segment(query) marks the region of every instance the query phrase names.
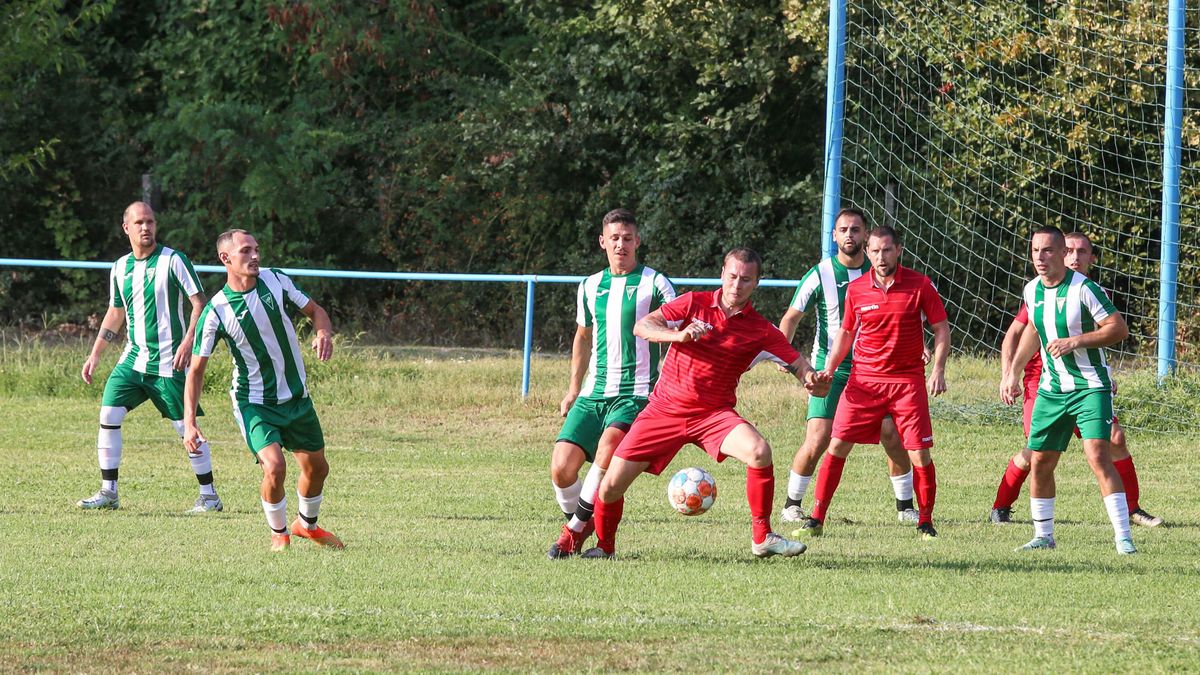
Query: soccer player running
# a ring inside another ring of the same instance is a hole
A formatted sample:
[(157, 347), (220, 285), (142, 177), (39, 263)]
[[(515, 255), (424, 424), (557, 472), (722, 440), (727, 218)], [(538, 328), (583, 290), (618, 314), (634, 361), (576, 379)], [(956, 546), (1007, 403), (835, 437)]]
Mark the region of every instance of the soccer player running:
[[(821, 535), (828, 508), (842, 475), (846, 458), (856, 443), (877, 444), (880, 440), (881, 421), (890, 414), (912, 463), (918, 506), (917, 530), (925, 539), (938, 536), (931, 519), (936, 497), (936, 474), (930, 451), (934, 441), (927, 398), (946, 392), (945, 366), (950, 348), (951, 333), (944, 304), (929, 278), (899, 264), (903, 248), (896, 230), (885, 225), (872, 230), (868, 238), (868, 252), (873, 270), (847, 285), (843, 318), (823, 373), (832, 378), (854, 345), (855, 351), (851, 373), (834, 418), (831, 443), (820, 468), (814, 493), (814, 509), (800, 529), (815, 537)], [(934, 337), (931, 375), (926, 379), (922, 323), (928, 323)]]
[[(841, 325), (846, 286), (871, 269), (864, 252), (868, 227), (865, 213), (849, 206), (837, 213), (833, 234), (838, 253), (819, 262), (802, 277), (791, 302), (780, 322), (780, 330), (791, 341), (802, 316), (815, 309), (816, 327), (811, 362), (815, 369), (823, 369), (826, 364), (837, 328)], [(805, 439), (793, 458), (787, 486), (787, 499), (780, 515), (782, 522), (803, 523), (807, 517), (802, 509), (802, 501), (820, 459), (830, 444), (833, 421), (840, 397), (849, 377), (852, 354), (843, 361), (834, 374), (829, 394), (824, 397), (809, 397)], [(913, 476), (911, 464), (890, 417), (884, 417), (880, 439), (888, 459), (890, 477), (895, 495), (898, 521), (914, 523), (918, 522), (918, 512), (913, 506)]]
[[(1123, 430), (1114, 414), (1110, 439), (1110, 450), (1114, 466), (1121, 477), (1126, 493), (1130, 522), (1146, 527), (1155, 527), (1163, 523), (1162, 519), (1152, 515), (1141, 508), (1139, 501), (1139, 481)], [(1001, 479), (990, 515), (990, 521), (997, 524), (1011, 523), (1011, 510), (1030, 471), (1032, 453), (1026, 448), (1012, 456)], [(1068, 268), (1087, 276), (1097, 257), (1092, 243), (1088, 235), (1078, 232), (1065, 234), (1066, 246), (1065, 264)], [(1023, 380), (1023, 426), (1026, 437), (1029, 436), (1032, 413), (1037, 395), (1042, 366), (1040, 354), (1035, 353), (1025, 366)], [(1005, 335), (1001, 350), (1002, 372), (1006, 370), (1029, 323), (1029, 314), (1023, 303)]]
[(1112, 414), (1112, 382), (1103, 349), (1122, 341), (1128, 334), (1127, 325), (1102, 289), (1080, 272), (1065, 268), (1065, 237), (1057, 227), (1044, 226), (1033, 233), (1030, 252), (1038, 276), (1025, 285), (1023, 297), (1034, 331), (1025, 331), (1012, 358), (1004, 372), (1001, 391), (1004, 402), (1011, 405), (1022, 392), (1018, 374), (1040, 345), (1043, 368), (1032, 415), (1027, 446), (1032, 451), (1030, 499), (1035, 538), (1017, 550), (1055, 549), (1053, 529), (1055, 493), (1054, 471), (1069, 443), (1074, 427), (1079, 427), (1086, 458), (1098, 480), (1103, 501), (1114, 530), (1117, 553), (1136, 554), (1130, 531), (1126, 493), (1110, 454)]
[(725, 254), (719, 290), (689, 293), (680, 296), (636, 322), (634, 334), (652, 343), (674, 343), (664, 361), (663, 372), (646, 406), (618, 447), (598, 491), (595, 512), (597, 546), (583, 553), (584, 558), (608, 558), (614, 555), (617, 529), (622, 516), (625, 491), (643, 471), (658, 475), (686, 443), (696, 443), (719, 463), (729, 455), (747, 464), (746, 490), (752, 519), (752, 553), (759, 557), (800, 555), (807, 549), (803, 543), (788, 540), (771, 531), (770, 520), (774, 490), (774, 473), (770, 446), (754, 427), (734, 410), (738, 379), (763, 350), (789, 364), (789, 369), (813, 394), (828, 394), (829, 379), (816, 373), (805, 358), (793, 349), (781, 332), (755, 311), (749, 301), (762, 275), (762, 258), (750, 248), (734, 248)]
[[(116, 343), (122, 326), (128, 323), (127, 341), (118, 362), (106, 381), (100, 409), (97, 447), (102, 488), (91, 497), (76, 503), (82, 509), (119, 509), (118, 476), (123, 447), (122, 423), (129, 412), (148, 399), (182, 438), (184, 432), (183, 417), (184, 372), (189, 366), (197, 319), (205, 303), (204, 292), (190, 261), (183, 253), (157, 243), (157, 222), (152, 208), (144, 202), (130, 203), (124, 212), (122, 227), (130, 242), (132, 252), (115, 261), (110, 274), (110, 302), (93, 347), (82, 368), (82, 379), (90, 385), (101, 355), (109, 343)], [(223, 505), (214, 488), (210, 447), (205, 442), (188, 448), (188, 457), (200, 487), (192, 512), (222, 511)]]
[[(590, 276), (580, 284), (577, 296), (576, 331), (573, 343), (569, 387), (558, 412), (566, 418), (555, 444), (551, 462), (551, 476), (557, 501), (568, 519), (557, 541), (547, 550), (549, 559), (564, 558), (577, 553), (594, 528), (593, 517), (595, 494), (616, 448), (647, 401), (659, 374), (660, 346), (633, 335), (634, 324), (677, 296), (668, 278), (638, 262), (637, 250), (641, 243), (634, 213), (619, 208), (604, 215), (599, 242), (607, 257), (609, 267)], [(577, 478), (584, 461), (593, 462), (582, 482)]]
[(254, 237), (242, 229), (231, 229), (217, 237), (218, 257), (227, 270), (227, 283), (206, 305), (200, 317), (192, 367), (187, 376), (185, 391), (185, 441), (190, 448), (205, 442), (196, 417), (206, 366), (219, 338), (226, 342), (234, 361), (231, 393), (235, 419), (248, 446), (264, 470), (260, 493), (267, 522), (272, 532), (271, 551), (284, 551), (290, 544), (284, 483), (286, 467), (282, 450), (286, 448), (296, 459), (302, 472), (296, 486), (300, 512), (289, 532), (323, 546), (344, 548), (340, 539), (317, 525), (324, 483), (329, 471), (322, 429), (306, 386), (306, 372), (291, 315), (297, 310), (312, 321), (315, 333), (311, 346), (322, 362), (332, 357), (332, 326), (327, 313), (278, 269), (260, 269), (259, 247)]

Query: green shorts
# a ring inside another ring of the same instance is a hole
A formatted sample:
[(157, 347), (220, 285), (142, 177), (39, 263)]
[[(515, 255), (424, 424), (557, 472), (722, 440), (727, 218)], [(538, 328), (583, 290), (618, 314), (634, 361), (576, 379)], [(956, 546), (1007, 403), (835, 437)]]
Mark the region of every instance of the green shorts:
[(849, 372), (836, 371), (832, 380), (829, 393), (824, 397), (809, 396), (806, 419), (834, 419), (839, 400), (849, 378)]
[(577, 399), (568, 413), (557, 440), (571, 443), (578, 446), (583, 450), (588, 461), (594, 461), (600, 437), (606, 429), (611, 427), (627, 431), (637, 416), (647, 404), (647, 399), (628, 396), (611, 398), (595, 397), (581, 397)]
[(270, 444), (277, 443), (287, 450), (311, 452), (323, 450), (325, 446), (322, 428), (310, 398), (305, 397), (274, 405), (256, 404), (234, 401), (234, 414), (244, 439), (251, 452), (255, 454)]
[[(171, 378), (140, 373), (127, 364), (118, 364), (113, 370), (106, 381), (101, 405), (107, 407), (122, 407), (131, 411), (147, 400), (151, 401), (164, 418), (173, 421), (181, 421), (183, 417), (183, 396), (186, 374), (176, 370)], [(204, 415), (202, 409), (198, 406), (196, 415)]]
[(1065, 451), (1077, 425), (1082, 439), (1101, 439), (1106, 440), (1110, 438), (1113, 415), (1111, 390), (1107, 388), (1094, 388), (1074, 392), (1062, 393), (1039, 391), (1033, 408), (1028, 445), (1029, 450), (1046, 451)]

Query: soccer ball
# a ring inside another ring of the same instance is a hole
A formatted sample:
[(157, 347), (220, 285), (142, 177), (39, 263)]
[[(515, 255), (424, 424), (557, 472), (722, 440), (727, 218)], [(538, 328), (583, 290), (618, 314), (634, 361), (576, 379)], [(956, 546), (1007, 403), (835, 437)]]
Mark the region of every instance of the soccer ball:
[(667, 489), (668, 500), (672, 507), (682, 515), (689, 516), (702, 514), (711, 508), (717, 496), (717, 489), (714, 478), (706, 471), (699, 468), (692, 467), (681, 470), (675, 474), (669, 483)]

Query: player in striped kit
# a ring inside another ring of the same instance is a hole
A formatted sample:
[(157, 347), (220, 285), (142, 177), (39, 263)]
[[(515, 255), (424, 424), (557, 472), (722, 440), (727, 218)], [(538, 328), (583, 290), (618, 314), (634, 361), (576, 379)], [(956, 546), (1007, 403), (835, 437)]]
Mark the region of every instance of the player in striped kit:
[(1096, 477), (1113, 530), (1117, 554), (1136, 554), (1130, 531), (1126, 496), (1122, 480), (1111, 459), (1112, 385), (1103, 349), (1122, 341), (1129, 333), (1124, 320), (1100, 287), (1079, 272), (1065, 268), (1066, 239), (1059, 229), (1048, 225), (1033, 232), (1031, 254), (1038, 276), (1026, 284), (1023, 297), (1034, 331), (1026, 331), (1004, 374), (1001, 392), (1005, 403), (1010, 405), (1021, 393), (1020, 372), (1040, 345), (1043, 369), (1033, 410), (1027, 447), (1032, 451), (1030, 499), (1035, 538), (1016, 550), (1039, 550), (1056, 548), (1053, 530), (1055, 493), (1054, 471), (1076, 427), (1080, 430), (1085, 456)]
[[(546, 554), (551, 560), (575, 554), (594, 528), (592, 520), (596, 491), (616, 448), (645, 404), (659, 374), (660, 346), (634, 336), (633, 325), (677, 296), (667, 277), (639, 263), (636, 253), (641, 243), (634, 214), (624, 209), (615, 209), (604, 216), (599, 240), (610, 266), (581, 282), (577, 295), (576, 330), (572, 351), (570, 382), (566, 395), (560, 404), (560, 415), (566, 418), (552, 453), (551, 476), (556, 498), (568, 521)], [(577, 477), (585, 461), (593, 462), (583, 481)]]
[[(1130, 522), (1146, 527), (1155, 527), (1162, 524), (1162, 519), (1147, 512), (1140, 505), (1139, 481), (1133, 459), (1128, 449), (1125, 433), (1114, 414), (1110, 441), (1112, 460), (1125, 485)], [(989, 521), (998, 524), (1011, 523), (1011, 510), (1029, 473), (1032, 454), (1028, 449), (1023, 449), (1011, 458), (998, 486)], [(1065, 264), (1068, 268), (1087, 276), (1096, 259), (1095, 249), (1089, 237), (1080, 231), (1065, 234), (1066, 246)], [(1041, 356), (1035, 353), (1024, 369), (1023, 385), (1024, 389), (1023, 427), (1027, 437), (1029, 433), (1033, 408), (1037, 395), (1042, 366)], [(1005, 335), (1001, 351), (1002, 369), (1006, 369), (1029, 323), (1028, 308), (1023, 304)]]
[[(865, 214), (857, 208), (847, 207), (837, 213), (833, 234), (838, 250), (836, 254), (819, 262), (802, 277), (791, 302), (780, 322), (780, 329), (790, 342), (801, 319), (806, 313), (813, 312), (816, 323), (813, 348), (810, 358), (813, 368), (823, 370), (833, 344), (833, 336), (841, 324), (846, 285), (870, 270), (871, 264), (864, 254), (868, 226)], [(833, 420), (840, 396), (849, 378), (852, 359), (852, 353), (838, 368), (827, 397), (809, 397), (805, 438), (793, 459), (787, 487), (787, 500), (780, 515), (782, 522), (805, 522), (806, 516), (801, 507), (803, 499), (819, 461), (830, 444)], [(911, 463), (890, 417), (885, 417), (881, 428), (881, 443), (888, 457), (889, 472), (895, 496), (898, 520), (916, 524), (919, 513), (913, 506), (913, 476)]]
[[(192, 367), (187, 376), (184, 399), (185, 443), (192, 447), (205, 442), (196, 419), (206, 365), (219, 339), (227, 344), (234, 363), (231, 391), (235, 418), (246, 443), (264, 470), (260, 493), (267, 522), (272, 532), (271, 549), (280, 552), (289, 548), (292, 534), (326, 547), (344, 548), (340, 539), (317, 525), (324, 483), (329, 471), (322, 428), (306, 386), (306, 373), (292, 318), (296, 310), (308, 317), (314, 325), (313, 350), (322, 362), (332, 357), (332, 325), (326, 312), (279, 270), (259, 268), (259, 247), (253, 235), (235, 228), (221, 234), (217, 240), (218, 256), (227, 269), (227, 283), (206, 305), (200, 317)], [(302, 472), (297, 482), (298, 516), (288, 530), (285, 488), (286, 469), (283, 448), (294, 454)]]
[[(122, 227), (129, 240), (132, 252), (115, 261), (110, 274), (110, 302), (93, 347), (82, 368), (82, 379), (90, 385), (101, 355), (109, 343), (116, 343), (122, 326), (129, 324), (125, 348), (106, 382), (101, 405), (97, 446), (102, 488), (91, 497), (76, 503), (82, 509), (119, 509), (118, 476), (123, 447), (122, 424), (127, 413), (149, 399), (182, 438), (184, 372), (189, 366), (197, 319), (205, 303), (204, 293), (193, 267), (185, 254), (157, 243), (157, 223), (151, 206), (137, 201), (125, 209)], [(188, 456), (201, 488), (191, 512), (222, 511), (223, 505), (214, 488), (210, 448), (205, 442), (188, 449)]]

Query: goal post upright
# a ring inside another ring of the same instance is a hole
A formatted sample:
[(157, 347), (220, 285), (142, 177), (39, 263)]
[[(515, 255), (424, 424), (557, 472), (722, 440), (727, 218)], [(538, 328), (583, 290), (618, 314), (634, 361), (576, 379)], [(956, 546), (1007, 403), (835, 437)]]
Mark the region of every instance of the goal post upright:
[(824, 164), (825, 175), (821, 233), (821, 254), (823, 259), (833, 255), (833, 241), (832, 236), (836, 214), (840, 208), (840, 199), (845, 91), (846, 11), (846, 0), (830, 0), (829, 16), (827, 94), (826, 134), (825, 139)]
[(1185, 0), (1169, 0), (1166, 83), (1163, 150), (1163, 189), (1160, 270), (1160, 290), (1158, 336), (1158, 377), (1160, 383), (1175, 369), (1176, 303), (1179, 263), (1180, 212), (1181, 131), (1182, 124), (1184, 81)]

